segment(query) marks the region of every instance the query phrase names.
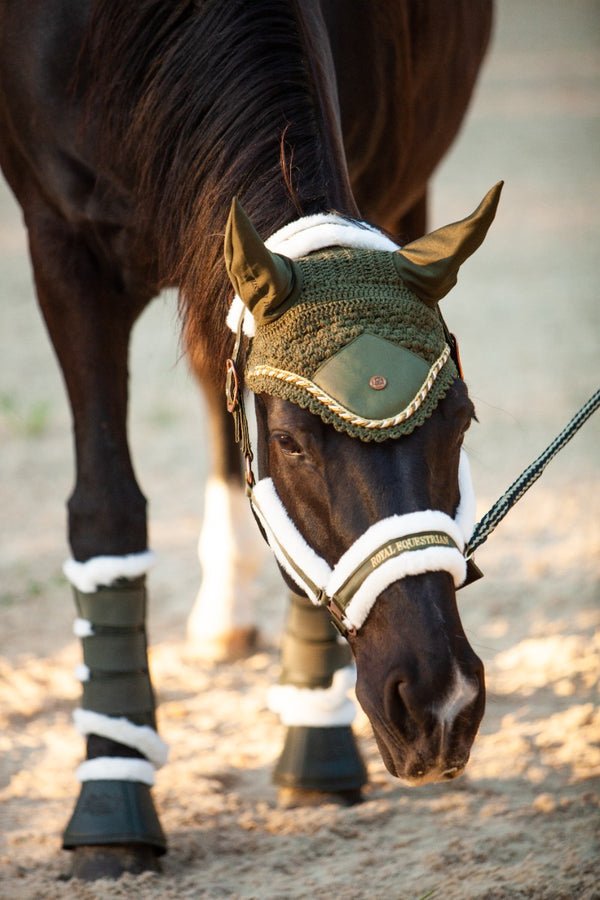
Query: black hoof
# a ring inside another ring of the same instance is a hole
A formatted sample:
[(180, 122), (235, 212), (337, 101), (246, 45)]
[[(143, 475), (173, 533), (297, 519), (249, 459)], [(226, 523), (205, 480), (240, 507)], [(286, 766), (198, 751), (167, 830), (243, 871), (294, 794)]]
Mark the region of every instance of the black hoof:
[(72, 877), (90, 882), (103, 878), (116, 880), (126, 873), (138, 875), (149, 871), (159, 873), (161, 869), (154, 848), (140, 844), (131, 844), (127, 845), (115, 845), (81, 846), (74, 849), (73, 854)]

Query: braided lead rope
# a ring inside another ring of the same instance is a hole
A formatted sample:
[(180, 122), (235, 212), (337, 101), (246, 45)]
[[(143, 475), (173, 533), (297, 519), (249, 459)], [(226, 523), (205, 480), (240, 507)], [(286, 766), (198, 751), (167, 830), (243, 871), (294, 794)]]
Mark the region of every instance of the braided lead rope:
[(485, 542), (490, 534), (518, 501), (542, 474), (548, 464), (568, 442), (583, 425), (592, 414), (600, 407), (600, 390), (597, 390), (571, 420), (568, 424), (543, 452), (515, 481), (482, 518), (476, 525), (470, 540), (464, 550), (464, 555), (468, 559), (472, 556), (475, 550)]

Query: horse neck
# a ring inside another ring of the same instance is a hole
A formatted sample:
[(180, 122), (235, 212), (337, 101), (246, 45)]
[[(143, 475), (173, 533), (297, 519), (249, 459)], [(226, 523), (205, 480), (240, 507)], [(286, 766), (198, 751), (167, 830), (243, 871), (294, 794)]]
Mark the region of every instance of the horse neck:
[[(272, 115), (272, 134), (266, 137), (266, 144), (272, 146), (275, 139), (279, 141), (279, 154), (274, 166), (274, 153), (266, 154), (260, 138), (251, 131), (239, 136), (243, 150), (233, 159), (226, 177), (210, 185), (209, 200), (203, 199), (196, 228), (196, 234), (218, 234), (218, 239), (209, 246), (203, 241), (203, 255), (194, 254), (193, 243), (187, 243), (190, 250), (180, 266), (186, 344), (192, 352), (196, 346), (202, 346), (201, 330), (213, 334), (212, 348), (221, 347), (220, 356), (225, 360), (228, 338), (222, 339), (222, 322), (232, 294), (222, 261), (222, 236), (231, 198), (237, 194), (261, 236), (265, 239), (288, 223), (303, 216), (331, 210), (350, 216), (357, 216), (358, 212), (352, 193), (343, 144), (333, 60), (326, 27), (318, 1), (279, 3), (279, 7), (287, 7), (298, 35), (297, 51), (302, 55), (296, 66), (302, 73), (303, 81), (294, 85), (296, 95), (284, 112), (286, 123), (282, 122), (277, 100), (270, 107), (265, 99), (265, 115)], [(208, 318), (201, 288), (203, 284), (210, 297)], [(271, 76), (274, 81), (280, 76), (275, 66)], [(298, 115), (293, 105), (294, 99), (298, 101)]]
[[(310, 76), (310, 82), (315, 98), (316, 122), (321, 143), (323, 164), (321, 192), (327, 197), (326, 209), (334, 209), (346, 215), (357, 216), (358, 212), (351, 188), (343, 141), (335, 70), (330, 41), (319, 0), (301, 3), (295, 0), (294, 6), (302, 43), (305, 49), (305, 57)], [(325, 211), (321, 209), (314, 212)]]
[(225, 351), (218, 341), (230, 295), (222, 255), (223, 234), (232, 196), (237, 195), (263, 238), (299, 216), (331, 209), (356, 215), (344, 156), (333, 65), (327, 32), (318, 0), (242, 0), (194, 5), (178, 0), (167, 4), (144, 0), (132, 5), (96, 0), (83, 55), (90, 63), (92, 116), (100, 115), (103, 165), (120, 174), (138, 199), (135, 221), (145, 223), (149, 246), (157, 246), (160, 285), (175, 284), (180, 288), (186, 343), (192, 350), (204, 332), (217, 337), (217, 357)]

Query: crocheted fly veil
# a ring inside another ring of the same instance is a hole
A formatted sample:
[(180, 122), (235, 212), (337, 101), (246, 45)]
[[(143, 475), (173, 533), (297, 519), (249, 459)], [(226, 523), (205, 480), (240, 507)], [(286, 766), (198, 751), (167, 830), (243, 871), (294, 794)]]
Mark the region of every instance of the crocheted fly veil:
[(229, 322), (236, 329), (240, 313), (246, 312), (245, 331), (252, 337), (245, 366), (245, 383), (252, 391), (268, 393), (303, 406), (337, 429), (362, 440), (383, 440), (407, 434), (428, 419), (458, 374), (437, 302), (455, 285), (459, 266), (480, 246), (495, 215), (502, 183), (491, 189), (475, 212), (468, 218), (438, 230), (399, 249), (378, 231), (334, 216), (313, 216), (288, 226), (264, 244), (237, 200), (233, 201), (225, 237), (225, 258), (229, 276), (237, 295)]

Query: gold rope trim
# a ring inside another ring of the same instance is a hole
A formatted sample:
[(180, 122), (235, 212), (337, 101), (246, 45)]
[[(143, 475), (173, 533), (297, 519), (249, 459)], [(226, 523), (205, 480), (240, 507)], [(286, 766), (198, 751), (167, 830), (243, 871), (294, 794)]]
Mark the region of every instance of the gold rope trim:
[(333, 413), (351, 424), (373, 430), (390, 428), (400, 424), (405, 421), (418, 410), (426, 398), (438, 375), (450, 356), (450, 347), (446, 344), (441, 354), (431, 367), (425, 380), (415, 397), (407, 407), (395, 416), (382, 419), (366, 419), (356, 414), (344, 407), (312, 381), (294, 373), (265, 365), (251, 366), (247, 373), (247, 377), (256, 377), (263, 376), (275, 378), (298, 387), (308, 392)]

